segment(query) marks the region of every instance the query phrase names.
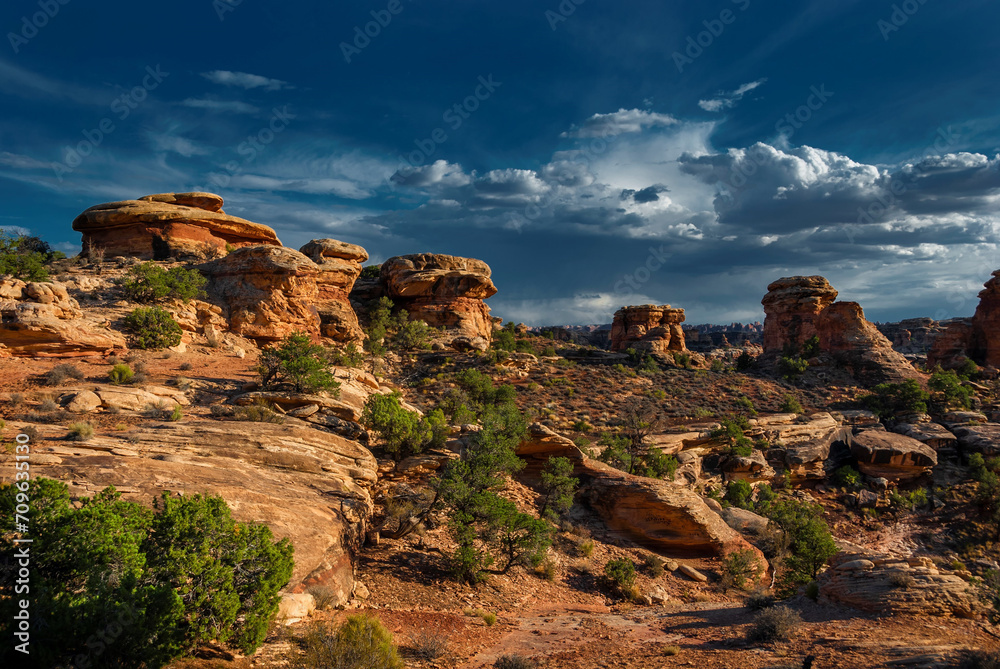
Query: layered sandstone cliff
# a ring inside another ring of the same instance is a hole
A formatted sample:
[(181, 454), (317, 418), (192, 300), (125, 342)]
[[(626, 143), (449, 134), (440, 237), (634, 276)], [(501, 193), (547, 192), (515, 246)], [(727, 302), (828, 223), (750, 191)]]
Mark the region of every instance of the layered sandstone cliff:
[(622, 351), (631, 348), (644, 351), (663, 354), (674, 351), (686, 351), (685, 336), (681, 326), (685, 319), (684, 310), (666, 305), (661, 306), (644, 305), (623, 307), (615, 313), (611, 331), (611, 342), (610, 346), (612, 351)]

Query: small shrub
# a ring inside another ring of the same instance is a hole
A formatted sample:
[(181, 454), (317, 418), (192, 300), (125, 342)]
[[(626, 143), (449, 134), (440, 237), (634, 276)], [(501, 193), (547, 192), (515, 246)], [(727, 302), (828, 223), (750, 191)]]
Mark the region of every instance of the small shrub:
[(305, 654), (299, 665), (309, 669), (335, 668), (340, 669), (402, 669), (404, 665), (390, 634), (378, 619), (362, 614), (350, 616), (335, 633), (331, 634), (329, 628), (319, 623), (315, 624), (307, 633), (304, 640)]
[(758, 589), (754, 591), (745, 599), (744, 604), (747, 609), (757, 611), (775, 606), (776, 600), (774, 595), (767, 591)]
[(809, 365), (807, 360), (801, 357), (794, 356), (782, 356), (777, 363), (776, 369), (779, 375), (787, 381), (792, 381), (806, 371)]
[(493, 664), (494, 669), (536, 669), (538, 665), (535, 661), (525, 656), (517, 654), (501, 655)]
[(180, 326), (169, 312), (157, 306), (135, 308), (124, 320), (125, 330), (130, 333), (132, 345), (137, 348), (157, 350), (172, 346), (176, 346), (181, 342), (182, 330)]
[(653, 554), (647, 554), (644, 559), (644, 568), (651, 578), (657, 579), (664, 574), (664, 561), (659, 557)]
[(549, 581), (554, 581), (556, 574), (556, 564), (551, 560), (545, 560), (535, 568), (535, 571), (538, 576)]
[(381, 447), (397, 461), (420, 452), (433, 436), (432, 429), (427, 420), (421, 418), (417, 413), (407, 410), (402, 406), (400, 393), (396, 392), (391, 394), (371, 394), (364, 405), (360, 423), (377, 434)]
[(449, 641), (447, 637), (438, 632), (431, 632), (422, 630), (410, 637), (411, 647), (414, 655), (418, 658), (425, 661), (432, 661), (437, 660), (445, 656), (448, 651)]
[(914, 586), (916, 582), (912, 575), (909, 574), (902, 570), (898, 570), (890, 572), (888, 579), (891, 586), (895, 588), (906, 589)]
[(605, 578), (609, 584), (617, 588), (620, 592), (625, 593), (633, 586), (635, 585), (636, 575), (635, 567), (631, 560), (616, 558), (608, 561), (605, 566), (604, 571)]
[(219, 403), (221, 404), (214, 404), (210, 406), (210, 414), (214, 417), (230, 417), (234, 415), (236, 411), (236, 408), (231, 406)]
[(338, 594), (336, 590), (329, 586), (324, 586), (312, 586), (306, 591), (313, 596), (318, 610), (326, 610), (332, 608), (338, 600)]
[(790, 394), (785, 394), (783, 397), (783, 401), (779, 410), (785, 413), (792, 413), (799, 414), (803, 413), (803, 407), (796, 397)]
[(480, 613), (480, 617), (486, 625), (488, 627), (492, 627), (497, 621), (497, 617), (495, 613), (491, 612), (486, 612), (484, 611)]
[(69, 430), (68, 439), (75, 441), (86, 441), (90, 439), (94, 436), (94, 427), (88, 422), (77, 422), (69, 425)]
[[(284, 417), (272, 409), (270, 405), (265, 401), (262, 400), (246, 406), (240, 406), (227, 415), (233, 415), (237, 420), (242, 421), (280, 424), (284, 422)], [(217, 405), (213, 405), (213, 410)]]
[(133, 378), (134, 374), (133, 370), (128, 365), (123, 363), (119, 363), (114, 365), (107, 375), (112, 384), (117, 385), (121, 385), (128, 382)]
[(16, 407), (21, 405), (24, 401), (24, 395), (21, 393), (15, 393), (17, 392), (9, 394), (9, 401), (12, 406)]
[(52, 386), (56, 386), (60, 385), (68, 378), (79, 380), (84, 378), (84, 373), (73, 364), (65, 363), (56, 366), (44, 375), (44, 381), (45, 385)]
[(326, 350), (322, 345), (313, 344), (309, 334), (302, 332), (293, 332), (282, 340), (278, 345), (266, 347), (261, 351), (257, 371), (261, 379), (261, 385), (265, 388), (287, 383), (298, 393), (310, 393), (320, 391), (330, 391), (335, 396), (339, 395), (339, 383), (329, 370), (330, 364)]
[(196, 270), (189, 270), (182, 267), (175, 267), (168, 270), (153, 262), (145, 262), (132, 267), (121, 283), (125, 297), (131, 301), (143, 303), (152, 303), (172, 297), (186, 301), (204, 296), (203, 288), (208, 280)]
[(742, 590), (757, 580), (761, 572), (761, 567), (751, 549), (741, 549), (731, 552), (722, 558), (723, 584), (727, 587), (733, 587)]
[(39, 411), (44, 412), (55, 412), (59, 410), (60, 406), (54, 400), (50, 398), (46, 398), (40, 403), (39, 407)]
[(588, 540), (581, 542), (578, 547), (580, 554), (584, 557), (591, 557), (593, 553), (595, 548), (595, 544), (593, 540)]
[(682, 650), (680, 646), (674, 645), (667, 645), (663, 650), (663, 654), (666, 656), (675, 656), (679, 654)]
[(363, 267), (359, 277), (360, 279), (377, 280), (380, 276), (381, 265), (370, 265)]
[(753, 643), (766, 643), (790, 639), (794, 634), (802, 621), (798, 613), (785, 606), (779, 606), (760, 611), (755, 617), (746, 634), (747, 641)]
[(334, 349), (330, 352), (329, 359), (332, 365), (345, 367), (360, 368), (364, 362), (364, 354), (352, 341), (346, 345), (344, 349)]
[(187, 371), (191, 370), (193, 366), (192, 363), (188, 362), (184, 362), (178, 367), (182, 371)]
[(910, 379), (901, 383), (882, 383), (875, 386), (870, 394), (861, 398), (863, 405), (881, 418), (890, 418), (898, 414), (926, 413), (929, 394), (921, 388), (920, 384), (916, 380)]
[(837, 469), (833, 474), (833, 481), (838, 485), (850, 488), (855, 488), (861, 485), (861, 473), (849, 465), (845, 465)]
[(176, 404), (168, 417), (167, 420), (173, 421), (177, 421), (181, 420), (183, 416), (183, 412), (181, 406)]
[(818, 601), (819, 593), (820, 590), (818, 581), (812, 579), (806, 586), (805, 593), (806, 597), (813, 601)]

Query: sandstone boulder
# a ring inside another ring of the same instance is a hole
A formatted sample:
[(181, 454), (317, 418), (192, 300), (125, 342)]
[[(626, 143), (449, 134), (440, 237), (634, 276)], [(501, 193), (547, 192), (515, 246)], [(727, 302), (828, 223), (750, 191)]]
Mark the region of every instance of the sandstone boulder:
[(960, 446), (964, 451), (981, 453), (985, 456), (1000, 456), (1000, 423), (970, 423), (952, 427), (952, 431), (957, 439)]
[(916, 423), (898, 423), (892, 427), (892, 431), (917, 440), (927, 445), (938, 453), (955, 451), (958, 443), (957, 437), (942, 425), (931, 422), (920, 422)]
[(833, 556), (830, 567), (819, 576), (820, 596), (824, 599), (867, 612), (895, 615), (924, 615), (969, 618), (978, 616), (981, 608), (974, 590), (959, 576), (939, 571), (931, 560), (925, 557), (903, 557), (889, 554), (872, 552), (853, 546)]
[(316, 305), (319, 298), (318, 266), (302, 253), (285, 247), (265, 246), (250, 246), (235, 250), (224, 257), (199, 266), (199, 270), (208, 277), (207, 292), (214, 302), (223, 306), (228, 319), (230, 331), (262, 343), (278, 341), (296, 330), (319, 336), (321, 320)]
[(600, 462), (585, 457), (570, 440), (541, 425), (531, 425), (529, 438), (518, 447), (518, 455), (527, 459), (528, 471), (540, 469), (550, 456), (568, 457), (574, 464), (574, 475), (581, 479), (581, 495), (604, 520), (608, 527), (646, 547), (678, 555), (724, 555), (734, 550), (749, 548), (757, 555), (762, 565), (767, 564), (762, 555), (724, 522), (693, 490), (670, 482), (630, 475)]
[(96, 205), (84, 211), (73, 221), (73, 229), (83, 233), (83, 255), (87, 254), (92, 246), (103, 249), (108, 257), (121, 256), (160, 260), (170, 257), (211, 257), (225, 255), (227, 247), (239, 247), (262, 244), (280, 246), (280, 242), (272, 229), (266, 226), (226, 214), (222, 210), (222, 197), (208, 193), (167, 193), (145, 196), (136, 200), (127, 200)]
[[(819, 412), (808, 416), (798, 416), (794, 414), (778, 414), (759, 417), (751, 421), (752, 429), (747, 435), (754, 439), (762, 438), (773, 444), (768, 457), (775, 456), (789, 473), (792, 480), (798, 482), (825, 478), (829, 472), (836, 468), (844, 457), (848, 457), (847, 446), (852, 428), (843, 426), (828, 412)], [(834, 452), (837, 447), (844, 452)]]
[(343, 342), (363, 340), (363, 335), (356, 314), (350, 302), (349, 296), (362, 270), (362, 263), (369, 258), (367, 251), (360, 246), (331, 239), (319, 239), (310, 241), (299, 250), (320, 267), (317, 279), (319, 290), (316, 306), (321, 320), (321, 329), (324, 336)]
[(855, 435), (851, 441), (851, 453), (857, 460), (860, 471), (868, 476), (885, 478), (894, 481), (914, 479), (924, 474), (937, 464), (937, 454), (931, 447), (915, 439), (899, 434), (876, 430), (866, 430)]
[(107, 328), (107, 324), (100, 324), (84, 316), (76, 300), (69, 296), (64, 285), (54, 282), (24, 282), (16, 279), (0, 277), (0, 356), (69, 357), (103, 355), (116, 348), (125, 348), (126, 343), (122, 335)]
[(623, 307), (615, 313), (611, 333), (611, 351), (623, 351), (631, 348), (652, 353), (665, 354), (672, 351), (687, 351), (684, 333), (681, 326), (685, 319), (684, 310), (667, 306), (644, 305)]
[(445, 255), (424, 253), (390, 258), (381, 265), (380, 281), (387, 296), (391, 298), (397, 307), (406, 309), (413, 320), (423, 320), (433, 327), (444, 327), (458, 335), (491, 339), (493, 326), (489, 307), (482, 301), (498, 292), (492, 281), (490, 267), (482, 260)]
[(128, 434), (130, 443), (111, 437), (97, 436), (86, 442), (53, 441), (64, 434), (64, 427), (38, 426), (47, 441), (37, 443), (33, 451), (52, 457), (48, 463), (32, 460), (35, 473), (67, 482), (73, 495), (90, 495), (112, 484), (127, 498), (148, 504), (165, 489), (186, 494), (202, 493), (220, 495), (227, 501), (237, 521), (266, 523), (278, 538), (288, 537), (295, 547), (295, 565), (288, 592), (302, 592), (311, 585), (325, 584), (335, 589), (334, 605), (347, 603), (354, 585), (352, 555), (363, 540), (373, 508), (368, 488), (376, 481), (376, 461), (369, 451), (359, 444), (321, 431), (297, 426), (196, 420), (135, 429)]

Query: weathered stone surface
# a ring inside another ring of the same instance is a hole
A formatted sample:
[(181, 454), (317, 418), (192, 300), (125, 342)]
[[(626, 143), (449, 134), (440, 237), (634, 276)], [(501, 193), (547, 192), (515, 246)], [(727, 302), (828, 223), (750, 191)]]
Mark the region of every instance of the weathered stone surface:
[(841, 426), (829, 412), (819, 412), (808, 416), (798, 416), (794, 414), (778, 414), (759, 417), (751, 422), (753, 429), (747, 434), (752, 438), (764, 438), (772, 444), (772, 450), (778, 453), (793, 481), (799, 482), (809, 479), (823, 479), (836, 464), (837, 460), (830, 460), (833, 447), (841, 444), (846, 456), (846, 445), (851, 432), (851, 428)]
[(350, 302), (349, 296), (362, 269), (362, 263), (369, 258), (367, 251), (360, 246), (331, 239), (319, 239), (310, 241), (299, 250), (316, 263), (319, 269), (317, 280), (319, 291), (316, 305), (321, 321), (321, 328), (323, 335), (342, 342), (361, 341), (363, 336), (356, 314)]
[(720, 514), (725, 521), (730, 527), (744, 535), (757, 535), (766, 530), (769, 520), (751, 511), (737, 507), (730, 507), (722, 510)]
[(612, 351), (622, 351), (632, 348), (639, 350), (664, 354), (671, 351), (687, 351), (685, 338), (681, 325), (685, 319), (684, 310), (667, 306), (644, 305), (623, 307), (615, 313), (611, 333), (611, 342), (610, 346)]
[(73, 221), (73, 229), (83, 233), (83, 255), (87, 254), (91, 245), (104, 250), (107, 257), (128, 256), (150, 259), (164, 259), (170, 257), (209, 257), (225, 255), (227, 246), (238, 247), (263, 244), (281, 246), (272, 228), (221, 212), (222, 198), (211, 193), (168, 193), (147, 196), (137, 199), (100, 204), (86, 210)]
[(198, 267), (209, 279), (207, 290), (213, 301), (224, 306), (231, 331), (262, 343), (279, 340), (297, 330), (319, 336), (321, 320), (316, 305), (319, 298), (319, 287), (317, 281), (319, 267), (303, 254), (289, 248), (269, 246), (251, 246), (235, 250), (224, 257)]
[(312, 594), (304, 593), (285, 593), (281, 599), (276, 616), (276, 620), (289, 624), (293, 622), (309, 616), (316, 610), (316, 601)]
[(482, 260), (445, 255), (424, 253), (390, 258), (381, 265), (380, 280), (386, 293), (398, 307), (405, 308), (413, 320), (423, 320), (433, 327), (442, 327), (470, 337), (480, 337), (490, 341), (493, 327), (489, 307), (482, 301), (498, 292), (492, 281), (490, 267)]
[(915, 439), (899, 434), (875, 430), (866, 430), (855, 435), (851, 441), (851, 453), (857, 460), (860, 471), (868, 476), (881, 477), (891, 480), (908, 480), (916, 478), (927, 472), (937, 464), (937, 454), (931, 447)]
[(973, 588), (957, 575), (940, 572), (928, 557), (907, 558), (888, 554), (870, 552), (853, 545), (834, 556), (830, 562), (830, 567), (819, 576), (821, 598), (864, 611), (883, 614), (906, 614), (969, 618), (978, 616), (981, 608)]
[(964, 425), (959, 425), (952, 427), (952, 431), (958, 440), (959, 445), (965, 451), (982, 453), (987, 456), (1000, 456), (1000, 423), (972, 423)]
[(205, 333), (206, 328), (213, 329), (217, 332), (228, 330), (228, 322), (221, 307), (201, 300), (190, 300), (186, 302), (179, 299), (173, 299), (166, 302), (163, 306), (174, 318), (185, 332)]
[(884, 382), (896, 383), (909, 379), (919, 378), (919, 374), (906, 359), (892, 348), (891, 342), (872, 324), (866, 320), (859, 304), (855, 302), (834, 302), (819, 313), (814, 322), (819, 339), (821, 351), (828, 354), (860, 382), (869, 386)]
[(737, 533), (733, 530), (691, 489), (665, 481), (630, 475), (597, 461), (585, 457), (572, 441), (539, 424), (533, 424), (528, 439), (518, 447), (518, 455), (528, 461), (527, 472), (538, 471), (551, 456), (568, 457), (574, 464), (574, 475), (581, 478), (581, 493), (591, 507), (599, 513), (609, 527), (648, 547), (680, 555), (723, 555), (742, 548), (751, 548), (763, 564), (767, 561)]
[(749, 456), (743, 456), (731, 455), (724, 457), (720, 464), (723, 475), (725, 481), (743, 480), (748, 481), (760, 481), (771, 480), (775, 475), (774, 469), (767, 463), (762, 452), (754, 449)]
[(707, 582), (708, 577), (689, 565), (685, 564), (681, 564), (678, 569), (679, 572), (692, 580), (699, 582)]
[[(292, 425), (207, 421), (196, 421), (164, 424), (130, 431), (128, 449), (120, 439), (98, 436), (87, 442), (46, 441), (35, 446), (39, 453), (58, 456), (59, 463), (45, 464), (33, 459), (33, 470), (39, 475), (67, 481), (72, 495), (92, 494), (114, 484), (125, 497), (148, 504), (163, 491), (215, 494), (226, 499), (237, 521), (266, 523), (278, 537), (289, 537), (295, 548), (295, 565), (288, 591), (301, 592), (313, 584), (329, 585), (335, 590), (334, 605), (348, 602), (354, 583), (351, 553), (364, 538), (373, 508), (368, 488), (376, 481), (376, 459), (360, 444), (321, 431)], [(38, 426), (46, 438), (62, 437), (65, 428)]]
[(930, 422), (922, 422), (918, 423), (899, 423), (893, 426), (892, 431), (920, 441), (926, 444), (937, 452), (946, 451), (950, 452), (955, 450), (958, 443), (957, 436), (941, 425)]
[(834, 302), (838, 293), (823, 276), (793, 276), (779, 279), (768, 285), (768, 292), (762, 300), (766, 317), (764, 325), (763, 344), (765, 352), (782, 352), (786, 346), (800, 348), (805, 342), (817, 333), (814, 322), (818, 314), (825, 308)]
[(109, 386), (95, 386), (92, 391), (100, 398), (101, 404), (104, 408), (136, 411), (140, 411), (150, 406), (156, 406), (166, 402), (171, 409), (175, 403), (186, 407), (191, 403), (182, 391), (161, 386), (148, 386), (140, 388), (108, 385)]
[(24, 282), (16, 279), (0, 277), (0, 356), (67, 357), (102, 355), (116, 348), (125, 348), (126, 342), (122, 335), (84, 317), (77, 301), (69, 296), (65, 286), (56, 282)]

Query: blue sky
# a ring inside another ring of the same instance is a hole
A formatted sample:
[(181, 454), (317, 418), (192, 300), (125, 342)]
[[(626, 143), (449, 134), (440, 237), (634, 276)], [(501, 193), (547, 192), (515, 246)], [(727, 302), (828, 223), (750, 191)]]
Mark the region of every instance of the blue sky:
[(496, 316), (532, 324), (606, 322), (624, 304), (669, 303), (686, 309), (689, 322), (748, 321), (762, 317), (760, 301), (770, 280), (794, 274), (823, 274), (873, 320), (970, 315), (980, 286), (1000, 264), (1000, 85), (1000, 5), (984, 0), (769, 2), (758, 0), (604, 3), (593, 0), (507, 2), (406, 0), (279, 3), (262, 0), (208, 0), (150, 3), (68, 0), (9, 0), (0, 11), (0, 199), (0, 226), (29, 230), (72, 254), (79, 248), (71, 220), (89, 205), (159, 192), (205, 190), (224, 196), (226, 211), (273, 227), (288, 247), (325, 236), (363, 245), (377, 262), (394, 255), (426, 251), (478, 257), (490, 263), (499, 292), (490, 302)]

